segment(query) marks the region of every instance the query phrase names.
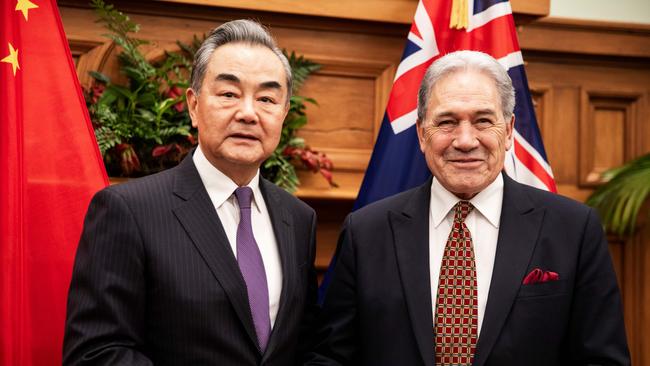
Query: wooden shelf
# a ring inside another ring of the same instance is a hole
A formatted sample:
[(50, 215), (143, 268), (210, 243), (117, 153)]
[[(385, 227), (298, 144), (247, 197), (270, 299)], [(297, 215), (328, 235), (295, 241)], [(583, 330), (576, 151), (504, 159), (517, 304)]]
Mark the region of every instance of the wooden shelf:
[(333, 179), (340, 187), (330, 187), (324, 178), (319, 174), (303, 170), (298, 170), (298, 176), (301, 182), (300, 188), (295, 193), (297, 197), (304, 199), (321, 199), (344, 200), (352, 200), (356, 199), (363, 177), (363, 172), (343, 171), (333, 170)]

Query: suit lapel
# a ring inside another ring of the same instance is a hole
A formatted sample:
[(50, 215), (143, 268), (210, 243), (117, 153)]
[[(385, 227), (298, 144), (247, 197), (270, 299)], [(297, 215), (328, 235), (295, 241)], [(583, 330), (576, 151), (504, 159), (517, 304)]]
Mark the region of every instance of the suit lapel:
[(189, 236), (214, 276), (225, 292), (234, 309), (241, 321), (252, 342), (257, 346), (258, 342), (253, 323), (246, 291), (246, 286), (220, 220), (192, 160), (192, 154), (189, 154), (175, 170), (174, 194), (184, 200), (173, 212)]
[(276, 319), (262, 363), (271, 355), (277, 344), (281, 340), (282, 336), (278, 329), (282, 329), (286, 318), (291, 310), (294, 287), (296, 283), (297, 269), (297, 261), (295, 257), (295, 239), (293, 227), (293, 219), (283, 203), (280, 197), (275, 190), (279, 189), (261, 177), (260, 182), (260, 189), (264, 197), (271, 221), (276, 239), (281, 260), (282, 272), (282, 288), (278, 312)]
[(429, 211), (431, 178), (425, 184), (416, 189), (406, 201), (401, 211), (389, 212), (388, 217), (392, 230), (399, 272), (406, 300), (411, 322), (422, 358), (425, 364), (432, 366), (434, 362), (434, 340), (429, 263)]
[(519, 183), (515, 182), (504, 173), (504, 195), (497, 246), (490, 288), (482, 327), (478, 341), (474, 366), (482, 366), (486, 361), (501, 331), (512, 306), (533, 253), (544, 215), (544, 210), (536, 208), (522, 189)]

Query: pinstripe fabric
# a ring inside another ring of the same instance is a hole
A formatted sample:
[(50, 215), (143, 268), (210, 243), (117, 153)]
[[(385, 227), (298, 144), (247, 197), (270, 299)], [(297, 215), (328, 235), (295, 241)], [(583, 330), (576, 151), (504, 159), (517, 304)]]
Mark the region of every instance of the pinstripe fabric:
[(195, 365), (290, 365), (295, 363), (301, 326), (310, 322), (315, 301), (316, 282), (313, 267), (315, 239), (315, 214), (311, 208), (263, 179), (259, 184), (268, 205), (282, 261), (283, 287), (278, 316), (265, 354), (258, 350), (244, 282), (216, 212), (189, 156), (177, 167), (159, 174), (105, 189), (94, 197), (89, 207), (77, 254), (69, 296), (64, 346), (64, 364)]

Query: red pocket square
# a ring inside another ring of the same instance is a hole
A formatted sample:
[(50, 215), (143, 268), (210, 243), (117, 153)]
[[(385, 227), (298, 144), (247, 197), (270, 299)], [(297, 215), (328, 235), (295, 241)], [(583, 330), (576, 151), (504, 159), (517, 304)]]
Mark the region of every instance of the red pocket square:
[(525, 277), (522, 284), (525, 285), (555, 281), (559, 279), (559, 274), (551, 271), (543, 271), (539, 268), (535, 268)]

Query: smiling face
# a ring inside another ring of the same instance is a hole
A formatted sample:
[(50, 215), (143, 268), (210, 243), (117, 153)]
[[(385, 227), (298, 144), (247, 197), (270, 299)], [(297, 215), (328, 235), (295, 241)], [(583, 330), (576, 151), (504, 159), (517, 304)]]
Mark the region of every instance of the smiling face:
[(288, 111), (286, 77), (283, 66), (277, 55), (266, 47), (241, 43), (231, 43), (218, 47), (211, 55), (199, 94), (189, 88), (187, 92), (187, 98), (192, 125), (198, 128), (200, 148), (208, 160), (218, 169), (239, 184), (247, 184), (254, 175), (262, 162), (271, 155), (279, 142), (283, 121)]
[(445, 188), (460, 198), (469, 199), (481, 191), (494, 181), (503, 168), (505, 153), (512, 145), (512, 132), (514, 124), (514, 116), (508, 122), (504, 119), (499, 96), (493, 79), (485, 74), (471, 70), (455, 71), (441, 79), (434, 85), (428, 104), (427, 114), (423, 121), (418, 121), (417, 131), (421, 150), (425, 155), (428, 166), (432, 173)]

